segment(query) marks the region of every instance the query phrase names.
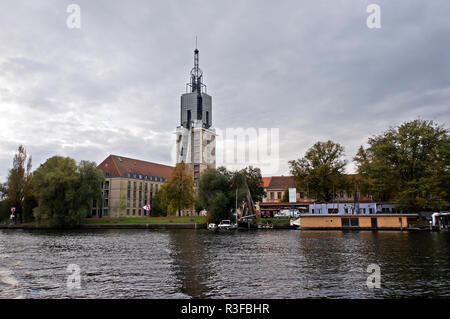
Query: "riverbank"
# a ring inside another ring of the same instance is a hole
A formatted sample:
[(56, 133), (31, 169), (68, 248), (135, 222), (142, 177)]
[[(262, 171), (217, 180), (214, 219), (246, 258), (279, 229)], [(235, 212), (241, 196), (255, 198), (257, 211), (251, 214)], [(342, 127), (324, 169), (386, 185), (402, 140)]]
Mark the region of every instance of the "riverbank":
[[(179, 217), (164, 217), (128, 218), (86, 218), (81, 225), (70, 227), (52, 227), (47, 224), (30, 223), (18, 224), (19, 225), (0, 224), (0, 229), (25, 229), (29, 230), (64, 229), (207, 229), (207, 218), (202, 216), (181, 216)], [(291, 229), (288, 219), (267, 218), (265, 219), (262, 218), (255, 221), (259, 224), (272, 223), (274, 229)]]

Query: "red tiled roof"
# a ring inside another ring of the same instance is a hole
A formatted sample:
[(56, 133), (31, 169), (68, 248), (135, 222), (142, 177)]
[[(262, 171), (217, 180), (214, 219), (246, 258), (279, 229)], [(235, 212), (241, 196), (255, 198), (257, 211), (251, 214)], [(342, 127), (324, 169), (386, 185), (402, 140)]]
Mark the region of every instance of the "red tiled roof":
[(109, 172), (111, 177), (126, 177), (126, 173), (133, 173), (151, 176), (156, 176), (158, 177), (169, 178), (171, 175), (174, 168), (175, 167), (166, 165), (134, 159), (121, 156), (113, 155), (109, 155), (97, 168), (103, 171), (103, 173)]
[(264, 188), (267, 188), (269, 185), (272, 178), (273, 177), (262, 177), (263, 185)]
[(272, 189), (283, 190), (287, 188), (291, 188), (295, 187), (295, 182), (293, 177), (291, 176), (275, 176), (271, 177), (270, 182), (267, 188)]

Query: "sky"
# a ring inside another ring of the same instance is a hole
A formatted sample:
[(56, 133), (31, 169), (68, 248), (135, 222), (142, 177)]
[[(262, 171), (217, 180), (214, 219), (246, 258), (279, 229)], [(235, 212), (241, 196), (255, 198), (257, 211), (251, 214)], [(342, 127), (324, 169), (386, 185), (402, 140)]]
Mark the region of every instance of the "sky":
[[(389, 128), (418, 118), (435, 121), (448, 129), (450, 120), (450, 0), (310, 0), (274, 1), (248, 0), (236, 1), (214, 0), (153, 1), (83, 0), (0, 0), (0, 182), (5, 182), (17, 148), (22, 143), (33, 160), (34, 170), (52, 155), (69, 156), (77, 160), (102, 162), (110, 153), (173, 166), (174, 132), (180, 121), (180, 95), (184, 93), (192, 65), (196, 36), (205, 83), (213, 101), (213, 125), (217, 128), (279, 128), (279, 152), (276, 171), (261, 171), (265, 175), (289, 175), (288, 161), (302, 157), (315, 142), (331, 140), (344, 146), (349, 174), (355, 171), (352, 159), (360, 145), (366, 145), (368, 137), (380, 134)], [(380, 28), (368, 28), (366, 20), (372, 13), (366, 11), (369, 4), (378, 4), (380, 9)], [(71, 3), (80, 7), (80, 28), (68, 28), (67, 21), (73, 11), (66, 12)]]

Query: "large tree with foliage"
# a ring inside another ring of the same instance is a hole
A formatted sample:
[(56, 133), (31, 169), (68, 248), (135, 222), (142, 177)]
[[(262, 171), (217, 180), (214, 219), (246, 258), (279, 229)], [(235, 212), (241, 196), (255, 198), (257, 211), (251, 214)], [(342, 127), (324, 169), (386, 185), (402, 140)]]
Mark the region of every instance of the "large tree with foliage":
[(309, 193), (309, 197), (313, 198), (319, 201), (323, 201), (328, 202), (334, 200), (336, 196), (336, 192), (340, 189), (348, 189), (348, 182), (345, 178), (345, 167), (347, 163), (344, 157), (344, 149), (341, 145), (328, 140), (327, 142), (317, 142), (307, 151), (304, 157), (297, 160), (289, 161), (290, 171), (296, 182), (297, 189), (302, 190), (307, 190)]
[(27, 156), (25, 148), (21, 145), (20, 145), (13, 159), (13, 167), (9, 172), (7, 184), (8, 192), (8, 203), (16, 208), (16, 220), (21, 223), (32, 219), (32, 210), (36, 204), (33, 195), (31, 187), (31, 178), (32, 158)]
[(44, 219), (48, 219), (50, 225), (59, 227), (64, 226), (72, 226), (79, 225), (92, 208), (93, 199), (101, 200), (101, 186), (104, 180), (102, 173), (96, 167), (95, 163), (82, 160), (78, 166), (73, 159), (66, 157), (55, 156), (50, 158), (35, 171), (33, 179), (33, 186), (35, 190), (39, 205), (35, 210), (35, 214), (38, 220)]
[(182, 210), (193, 207), (194, 201), (194, 194), (192, 172), (188, 165), (182, 162), (177, 164), (174, 169), (171, 176), (167, 180), (164, 185), (166, 185), (162, 195), (161, 193), (162, 206), (167, 207), (168, 213), (172, 214), (172, 213), (176, 212), (180, 215)]
[(10, 206), (8, 200), (8, 184), (6, 183), (0, 183), (0, 221), (7, 220), (10, 214)]
[(232, 190), (235, 192), (233, 196), (236, 197), (236, 189), (237, 191), (237, 197), (238, 205), (241, 206), (243, 202), (247, 201), (247, 188), (249, 189), (253, 202), (260, 202), (266, 194), (263, 185), (262, 180), (261, 169), (250, 166), (243, 169), (232, 172), (228, 172), (225, 168), (221, 168), (222, 172), (230, 178), (231, 186)]
[(152, 200), (151, 211), (150, 215), (154, 217), (159, 216), (167, 216), (168, 214), (168, 210), (166, 192), (166, 184), (162, 184), (159, 190), (155, 195)]
[(207, 210), (209, 221), (214, 223), (218, 223), (222, 220), (231, 218), (231, 213), (234, 206), (234, 191), (232, 187), (232, 174), (223, 167), (219, 167), (218, 169), (206, 169), (201, 175), (199, 183), (198, 198), (197, 205)]
[(400, 209), (412, 212), (427, 210), (442, 209), (450, 200), (450, 141), (448, 129), (443, 128), (432, 121), (418, 119), (387, 130), (383, 134), (369, 138), (367, 149), (361, 146), (354, 159), (357, 165), (358, 172), (362, 178), (362, 186), (366, 192), (371, 193), (376, 200), (389, 200), (399, 205)]

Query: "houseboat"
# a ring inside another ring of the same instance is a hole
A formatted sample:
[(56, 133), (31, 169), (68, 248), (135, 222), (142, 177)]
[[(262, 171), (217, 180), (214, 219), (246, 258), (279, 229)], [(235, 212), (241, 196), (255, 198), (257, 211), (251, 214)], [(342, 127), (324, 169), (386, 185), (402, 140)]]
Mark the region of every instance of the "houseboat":
[(409, 224), (412, 222), (417, 221), (419, 217), (418, 214), (302, 214), (300, 218), (300, 229), (303, 230), (408, 230)]

